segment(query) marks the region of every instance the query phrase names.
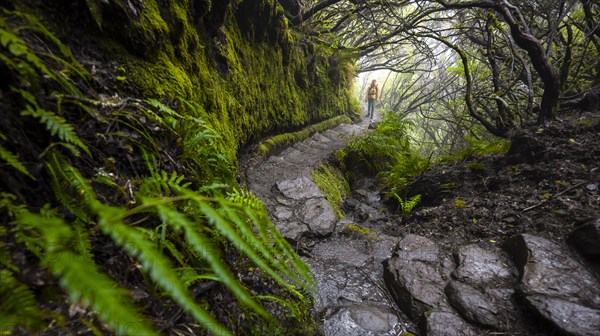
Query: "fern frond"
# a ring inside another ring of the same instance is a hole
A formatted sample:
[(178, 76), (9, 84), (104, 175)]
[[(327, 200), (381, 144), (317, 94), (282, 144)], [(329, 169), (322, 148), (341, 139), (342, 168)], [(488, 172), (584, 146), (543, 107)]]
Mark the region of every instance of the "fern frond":
[(147, 103), (152, 106), (156, 108), (160, 111), (165, 113), (173, 117), (182, 118), (182, 116), (178, 113), (172, 109), (161, 102), (155, 99), (147, 99), (146, 102)]
[(3, 332), (12, 331), (4, 329), (20, 325), (30, 331), (38, 331), (42, 326), (42, 314), (40, 310), (37, 306), (33, 292), (26, 286), (18, 281), (9, 270), (4, 269), (0, 271), (0, 330)]
[(186, 239), (200, 256), (210, 264), (211, 268), (232, 293), (244, 304), (251, 308), (255, 312), (265, 317), (270, 318), (270, 314), (256, 301), (252, 297), (248, 290), (236, 280), (234, 275), (228, 267), (222, 261), (221, 254), (208, 237), (204, 236), (198, 227), (191, 222), (186, 216), (172, 209), (165, 206), (156, 207), (163, 222), (173, 225), (175, 228), (182, 229), (185, 233)]
[(17, 156), (5, 148), (1, 145), (0, 146), (0, 159), (4, 160), (7, 163), (11, 166), (16, 169), (20, 172), (26, 175), (31, 178), (31, 179), (36, 180), (29, 172), (25, 166), (20, 162)]
[[(226, 219), (221, 216), (215, 209), (204, 202), (198, 202), (199, 209), (206, 217), (211, 225), (231, 242), (232, 242), (239, 251), (250, 258), (251, 261), (253, 262), (264, 271), (279, 284), (283, 287), (298, 295), (302, 296), (294, 290), (281, 276), (280, 274), (276, 272), (272, 265), (259, 256), (255, 251), (237, 232)], [(286, 271), (286, 275), (290, 274)]]
[(268, 217), (265, 212), (261, 212), (257, 213), (248, 209), (244, 209), (246, 215), (257, 225), (259, 232), (262, 236), (269, 236), (275, 245), (275, 253), (280, 252), (283, 258), (288, 262), (290, 262), (294, 269), (305, 281), (297, 282), (297, 285), (306, 289), (314, 282), (311, 276), (309, 267), (298, 255), (284, 237), (280, 234), (278, 230)]
[(194, 300), (187, 291), (185, 286), (171, 266), (169, 261), (165, 256), (155, 249), (154, 244), (147, 240), (141, 232), (135, 228), (131, 228), (123, 223), (119, 219), (124, 217), (125, 211), (121, 209), (107, 206), (96, 202), (95, 210), (99, 217), (99, 223), (103, 232), (112, 237), (115, 242), (126, 250), (131, 255), (139, 260), (144, 269), (157, 284), (168, 294), (187, 312), (191, 315), (211, 332), (220, 335), (233, 335), (218, 322), (205, 310), (194, 302)]
[(67, 290), (72, 302), (80, 300), (90, 305), (111, 328), (120, 335), (159, 335), (148, 327), (148, 322), (136, 313), (136, 308), (132, 305), (128, 292), (120, 287), (104, 273), (99, 272), (95, 264), (86, 257), (69, 251), (57, 251), (49, 254), (43, 261), (53, 274), (60, 278), (60, 285)]
[(77, 135), (72, 125), (68, 123), (65, 119), (52, 112), (39, 108), (35, 108), (28, 104), (24, 110), (20, 112), (22, 116), (31, 116), (39, 119), (41, 123), (45, 125), (46, 129), (49, 130), (52, 136), (57, 135), (59, 139), (65, 142), (74, 144), (86, 152), (90, 157), (91, 154), (88, 148)]
[(95, 201), (96, 197), (92, 187), (86, 179), (81, 176), (77, 169), (67, 163), (65, 159), (57, 152), (52, 152), (49, 159), (46, 163), (47, 170), (51, 178), (50, 182), (55, 195), (62, 205), (66, 208), (73, 214), (83, 221), (87, 223), (91, 222), (87, 209), (78, 201), (82, 198), (85, 203), (90, 203)]
[[(125, 290), (119, 287), (104, 273), (99, 272), (87, 249), (89, 243), (88, 239), (75, 231), (63, 219), (56, 217), (46, 217), (24, 210), (17, 214), (17, 217), (13, 223), (19, 231), (28, 231), (32, 234), (36, 232), (43, 239), (37, 239), (37, 244), (45, 251), (41, 257), (42, 263), (51, 270), (53, 274), (59, 277), (61, 286), (69, 293), (72, 303), (81, 300), (91, 305), (104, 321), (119, 334), (129, 334), (134, 331), (147, 335), (157, 335), (146, 326), (146, 322), (138, 315)], [(70, 251), (71, 245), (82, 244), (84, 255)], [(79, 240), (83, 239), (87, 242), (74, 242), (75, 239)]]

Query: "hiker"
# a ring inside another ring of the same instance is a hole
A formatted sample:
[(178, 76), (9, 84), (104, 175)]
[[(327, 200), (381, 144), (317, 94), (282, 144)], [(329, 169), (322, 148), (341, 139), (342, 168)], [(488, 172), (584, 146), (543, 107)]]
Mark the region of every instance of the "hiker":
[(365, 101), (368, 101), (368, 116), (372, 119), (374, 115), (375, 103), (379, 98), (379, 94), (380, 94), (378, 86), (376, 82), (376, 80), (373, 80), (367, 90), (366, 96), (365, 97)]

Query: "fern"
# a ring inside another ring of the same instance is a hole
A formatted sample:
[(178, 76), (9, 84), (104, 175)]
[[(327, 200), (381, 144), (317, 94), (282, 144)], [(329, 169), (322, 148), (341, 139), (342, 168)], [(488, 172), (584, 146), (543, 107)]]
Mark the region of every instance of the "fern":
[[(20, 162), (17, 156), (5, 148), (1, 145), (0, 146), (0, 159), (4, 160), (7, 163), (11, 166), (27, 176), (34, 180), (36, 180), (29, 172), (25, 166)], [(0, 133), (0, 138), (4, 138), (5, 139), (4, 135)]]
[(225, 264), (221, 260), (221, 255), (211, 242), (209, 238), (204, 236), (196, 225), (180, 213), (165, 206), (156, 207), (164, 223), (168, 223), (178, 229), (183, 229), (187, 240), (201, 257), (209, 263), (212, 269), (218, 277), (233, 293), (240, 301), (264, 317), (270, 318), (269, 313), (257, 302), (254, 300), (248, 290), (238, 282), (233, 274)]
[[(98, 271), (85, 246), (89, 246), (89, 241), (82, 243), (74, 240), (88, 239), (72, 230), (71, 226), (62, 219), (57, 217), (46, 217), (23, 210), (16, 215), (16, 219), (13, 223), (18, 230), (31, 237), (35, 244), (45, 252), (41, 256), (42, 264), (49, 268), (53, 274), (59, 277), (61, 286), (65, 288), (69, 294), (72, 302), (82, 301), (91, 305), (104, 321), (110, 325), (118, 334), (129, 334), (132, 330), (145, 335), (156, 335), (153, 331), (147, 327), (143, 319), (135, 313), (135, 309), (131, 303), (127, 293), (124, 289), (120, 288), (106, 275)], [(72, 251), (70, 246), (76, 246), (80, 243), (86, 251), (82, 254)]]
[(50, 159), (46, 163), (47, 170), (51, 178), (50, 182), (55, 195), (62, 205), (86, 224), (91, 222), (88, 209), (82, 206), (80, 199), (82, 198), (88, 202), (93, 201), (95, 198), (93, 189), (90, 185), (80, 174), (76, 169), (66, 162), (62, 155), (56, 152), (52, 152), (49, 156)]
[[(22, 40), (3, 18), (0, 17), (0, 44), (8, 49), (11, 54), (15, 57), (15, 61), (5, 62), (12, 69), (23, 75), (32, 82), (37, 83), (37, 74), (33, 70), (34, 68), (58, 83), (71, 94), (77, 96), (82, 96), (81, 92), (72, 84), (64, 73), (56, 71), (48, 67), (29, 47), (26, 42)], [(49, 39), (57, 45), (63, 55), (69, 58), (69, 62), (73, 67), (77, 67), (77, 73), (85, 77), (90, 77), (85, 70), (74, 58), (68, 49), (33, 16), (18, 12), (3, 10), (3, 14), (19, 16), (29, 22), (30, 26), (18, 28), (19, 30), (24, 28), (36, 32)], [(8, 58), (2, 57), (6, 60)]]
[(99, 223), (101, 228), (104, 233), (112, 237), (115, 242), (126, 250), (131, 255), (139, 260), (144, 269), (159, 286), (167, 293), (187, 312), (210, 331), (216, 334), (232, 335), (219, 323), (205, 310), (196, 304), (177, 275), (172, 268), (168, 259), (155, 249), (152, 243), (145, 239), (141, 232), (124, 224), (120, 219), (124, 217), (125, 211), (121, 209), (107, 206), (98, 202), (93, 206), (99, 218)]
[(54, 274), (60, 278), (60, 283), (69, 293), (72, 302), (82, 301), (91, 305), (101, 318), (111, 326), (113, 330), (122, 335), (158, 335), (148, 327), (148, 323), (135, 313), (136, 309), (131, 303), (128, 292), (118, 286), (106, 275), (98, 271), (96, 265), (86, 257), (69, 251), (61, 251), (54, 253), (50, 253), (44, 262)]
[(399, 204), (399, 206), (402, 211), (403, 215), (408, 216), (412, 211), (419, 203), (421, 199), (421, 195), (419, 194), (407, 199), (405, 199), (400, 196), (396, 193), (392, 193), (395, 197)]
[(60, 140), (75, 145), (85, 151), (90, 157), (91, 154), (88, 148), (78, 137), (72, 125), (68, 123), (65, 119), (52, 112), (40, 108), (34, 96), (29, 92), (22, 90), (14, 90), (18, 93), (29, 103), (21, 113), (22, 116), (31, 116), (40, 120), (50, 132), (52, 136), (57, 135)]
[(30, 331), (39, 331), (43, 325), (42, 320), (43, 314), (37, 306), (33, 292), (26, 286), (18, 281), (10, 270), (4, 269), (0, 271), (0, 330), (3, 334), (9, 330), (5, 329), (20, 325)]

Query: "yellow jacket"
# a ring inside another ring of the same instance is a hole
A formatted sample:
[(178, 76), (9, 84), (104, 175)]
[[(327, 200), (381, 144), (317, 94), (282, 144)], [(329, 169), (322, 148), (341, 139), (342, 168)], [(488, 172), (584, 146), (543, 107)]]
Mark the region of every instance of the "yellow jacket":
[(367, 89), (365, 97), (365, 100), (377, 100), (379, 99), (380, 91), (377, 84), (373, 85), (371, 84)]

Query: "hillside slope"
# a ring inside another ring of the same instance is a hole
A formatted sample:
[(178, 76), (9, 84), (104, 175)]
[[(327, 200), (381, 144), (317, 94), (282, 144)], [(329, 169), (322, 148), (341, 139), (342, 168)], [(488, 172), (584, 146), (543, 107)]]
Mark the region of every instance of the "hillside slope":
[(123, 334), (185, 334), (274, 333), (281, 328), (311, 335), (313, 328), (308, 312), (311, 300), (304, 294), (311, 282), (305, 265), (271, 224), (260, 201), (236, 184), (237, 150), (266, 136), (293, 130), (343, 114), (354, 115), (350, 93), (353, 57), (327, 47), (289, 29), (281, 8), (274, 0), (219, 1), (201, 0), (30, 1), (0, 1), (0, 109), (3, 117), (0, 126), (0, 209), (3, 213), (0, 230), (1, 332), (21, 334), (110, 333)]

